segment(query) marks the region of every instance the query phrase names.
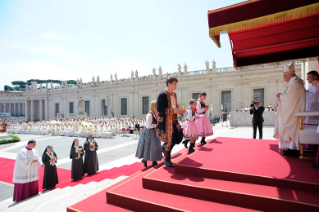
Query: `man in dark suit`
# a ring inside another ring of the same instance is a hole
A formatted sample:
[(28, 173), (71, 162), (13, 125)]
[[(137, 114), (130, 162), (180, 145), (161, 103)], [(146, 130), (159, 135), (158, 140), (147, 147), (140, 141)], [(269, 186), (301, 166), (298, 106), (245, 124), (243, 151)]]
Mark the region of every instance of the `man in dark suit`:
[(140, 131), (140, 126), (138, 122), (136, 120), (135, 129), (137, 129), (139, 133)]
[(254, 102), (250, 105), (251, 109), (250, 110), (250, 114), (253, 114), (252, 125), (253, 123), (253, 139), (256, 139), (257, 128), (258, 126), (259, 135), (259, 139), (262, 139), (263, 121), (264, 123), (263, 114), (263, 113), (265, 109), (261, 104), (262, 104), (262, 101), (260, 100), (257, 101), (259, 102)]

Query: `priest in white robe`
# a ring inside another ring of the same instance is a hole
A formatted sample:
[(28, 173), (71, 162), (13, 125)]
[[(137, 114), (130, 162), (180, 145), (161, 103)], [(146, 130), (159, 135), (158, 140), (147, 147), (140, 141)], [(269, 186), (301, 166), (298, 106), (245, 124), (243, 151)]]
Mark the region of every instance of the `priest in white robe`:
[(38, 182), (39, 176), (38, 167), (43, 165), (39, 156), (38, 152), (34, 149), (36, 145), (36, 140), (32, 140), (28, 142), (28, 145), (18, 152), (16, 159), (13, 176), (14, 188), (13, 201), (18, 202), (38, 194), (39, 189), (38, 188)]
[[(315, 163), (310, 165), (314, 168), (319, 168), (319, 147), (318, 145), (318, 149), (315, 161)], [(319, 89), (319, 79), (315, 79), (317, 80), (313, 80), (311, 83), (313, 84), (311, 85)], [(318, 124), (317, 131), (319, 137), (319, 126)]]
[[(311, 84), (309, 87), (307, 92), (306, 93), (306, 111), (319, 111), (319, 87), (316, 87)], [(307, 77), (308, 82), (311, 83), (315, 80), (319, 80), (319, 76), (318, 72), (313, 70), (313, 71), (308, 72)], [(305, 119), (304, 123), (312, 125), (318, 125), (319, 123), (319, 117), (314, 116), (312, 117), (305, 117)]]
[(284, 69), (283, 78), (288, 83), (283, 93), (278, 93), (277, 96), (278, 104), (278, 108), (275, 126), (274, 134), (274, 138), (279, 139), (279, 149), (283, 149), (283, 155), (299, 155), (300, 142), (299, 139), (299, 132), (298, 117), (295, 116), (295, 113), (300, 112), (304, 112), (306, 108), (306, 92), (303, 81), (297, 76), (295, 74), (294, 63), (288, 66), (284, 63)]

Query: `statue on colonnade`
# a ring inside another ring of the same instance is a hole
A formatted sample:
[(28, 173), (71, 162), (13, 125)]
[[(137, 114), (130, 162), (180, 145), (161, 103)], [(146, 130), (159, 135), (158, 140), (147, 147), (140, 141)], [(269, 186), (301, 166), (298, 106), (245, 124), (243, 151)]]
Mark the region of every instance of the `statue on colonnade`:
[(207, 72), (209, 72), (209, 61), (205, 61), (206, 69)]
[(162, 69), (160, 65), (158, 70), (159, 72), (159, 76), (162, 76)]
[(156, 70), (153, 66), (152, 72), (155, 77), (156, 75)]
[(181, 65), (178, 63), (177, 67), (178, 65), (178, 73), (181, 74), (182, 73), (181, 69), (182, 69)]
[(184, 67), (184, 73), (187, 73), (187, 70), (188, 68), (185, 62)]

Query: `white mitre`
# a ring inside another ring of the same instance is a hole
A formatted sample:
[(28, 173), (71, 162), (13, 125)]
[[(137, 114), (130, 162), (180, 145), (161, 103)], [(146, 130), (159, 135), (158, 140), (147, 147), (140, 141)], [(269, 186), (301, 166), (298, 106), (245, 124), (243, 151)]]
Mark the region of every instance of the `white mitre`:
[(284, 75), (296, 74), (295, 73), (295, 71), (294, 62), (289, 66), (286, 64), (283, 65), (284, 69), (283, 70)]

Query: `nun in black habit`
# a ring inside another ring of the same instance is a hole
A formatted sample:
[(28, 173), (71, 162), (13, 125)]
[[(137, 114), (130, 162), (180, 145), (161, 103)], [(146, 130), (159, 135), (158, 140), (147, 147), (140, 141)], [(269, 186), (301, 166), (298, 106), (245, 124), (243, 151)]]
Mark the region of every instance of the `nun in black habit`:
[(93, 138), (92, 134), (89, 134), (84, 144), (85, 155), (84, 164), (84, 172), (88, 174), (89, 175), (95, 174), (99, 169), (99, 167), (97, 155), (96, 151), (98, 150), (98, 145), (96, 141)]
[(71, 179), (75, 180), (73, 181), (81, 179), (84, 175), (84, 171), (83, 158), (84, 152), (83, 147), (79, 145), (79, 141), (78, 139), (74, 139), (70, 151), (70, 159), (72, 159), (71, 174)]
[(58, 184), (57, 168), (56, 167), (57, 160), (57, 156), (55, 152), (53, 151), (53, 147), (49, 145), (50, 146), (47, 146), (42, 156), (42, 161), (45, 167), (44, 169), (44, 173), (43, 186), (42, 188), (47, 190), (53, 188), (55, 188), (56, 184)]

